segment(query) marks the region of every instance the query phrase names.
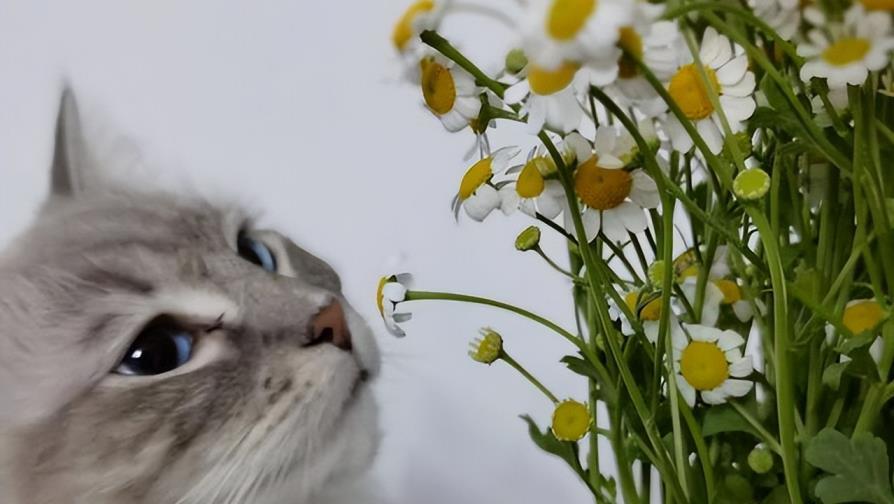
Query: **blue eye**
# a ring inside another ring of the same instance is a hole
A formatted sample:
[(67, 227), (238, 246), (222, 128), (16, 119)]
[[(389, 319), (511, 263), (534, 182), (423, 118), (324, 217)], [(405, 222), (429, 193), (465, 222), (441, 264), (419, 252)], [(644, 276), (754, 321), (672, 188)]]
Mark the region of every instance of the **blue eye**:
[(194, 337), (190, 332), (177, 325), (174, 321), (162, 317), (152, 322), (144, 328), (131, 345), (121, 362), (113, 372), (119, 374), (133, 376), (145, 376), (162, 374), (180, 367), (188, 362), (192, 356), (194, 343)]
[(264, 243), (249, 236), (244, 232), (239, 234), (237, 241), (237, 246), (240, 257), (258, 266), (267, 271), (276, 273), (277, 269), (277, 263), (274, 255), (269, 248)]

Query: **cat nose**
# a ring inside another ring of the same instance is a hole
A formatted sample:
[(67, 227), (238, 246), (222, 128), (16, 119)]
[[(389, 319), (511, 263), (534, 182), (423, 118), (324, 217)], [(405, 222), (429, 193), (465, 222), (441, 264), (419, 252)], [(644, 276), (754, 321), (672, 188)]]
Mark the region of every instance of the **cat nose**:
[(345, 317), (343, 309), (339, 301), (333, 300), (330, 304), (320, 310), (313, 320), (311, 326), (311, 340), (308, 346), (330, 343), (341, 349), (348, 351), (352, 351), (352, 343), (350, 331)]

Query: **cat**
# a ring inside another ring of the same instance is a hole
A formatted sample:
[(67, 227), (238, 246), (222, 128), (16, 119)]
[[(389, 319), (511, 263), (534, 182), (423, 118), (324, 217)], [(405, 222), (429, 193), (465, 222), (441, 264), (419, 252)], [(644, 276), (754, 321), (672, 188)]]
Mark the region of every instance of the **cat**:
[(255, 229), (239, 208), (216, 206), (204, 200), (122, 186), (115, 164), (85, 138), (73, 93), (63, 92), (57, 122), (50, 194), (31, 226), (0, 254), (0, 504), (367, 504), (374, 499), (364, 489), (365, 474), (378, 448), (377, 407), (369, 387), (380, 368), (378, 349), (371, 332), (342, 296), (340, 279), (330, 266), (274, 231)]

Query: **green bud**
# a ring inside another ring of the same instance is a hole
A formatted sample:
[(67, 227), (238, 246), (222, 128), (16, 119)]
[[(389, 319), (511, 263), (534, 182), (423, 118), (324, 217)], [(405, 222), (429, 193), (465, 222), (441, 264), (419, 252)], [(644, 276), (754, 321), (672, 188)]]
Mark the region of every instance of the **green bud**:
[(489, 365), (499, 359), (503, 350), (503, 340), (500, 334), (490, 328), (483, 328), (479, 331), (482, 337), (474, 339), (470, 345), (469, 356), (475, 361)]
[(647, 273), (650, 281), (653, 285), (658, 285), (662, 284), (664, 280), (665, 268), (665, 263), (663, 260), (659, 260), (650, 265)]
[(737, 197), (741, 199), (750, 201), (762, 198), (768, 191), (770, 187), (770, 176), (760, 168), (752, 168), (740, 172), (736, 177), (733, 183), (733, 190)]
[(521, 232), (516, 239), (515, 244), (516, 249), (523, 252), (533, 250), (539, 247), (539, 244), (541, 236), (541, 232), (539, 228), (535, 226), (530, 226)]
[(507, 72), (514, 75), (522, 71), (528, 65), (528, 60), (523, 50), (517, 48), (510, 51), (505, 58), (505, 67)]
[(747, 459), (749, 466), (755, 473), (764, 474), (768, 472), (773, 468), (774, 462), (772, 453), (767, 447), (762, 444), (758, 444), (748, 455)]

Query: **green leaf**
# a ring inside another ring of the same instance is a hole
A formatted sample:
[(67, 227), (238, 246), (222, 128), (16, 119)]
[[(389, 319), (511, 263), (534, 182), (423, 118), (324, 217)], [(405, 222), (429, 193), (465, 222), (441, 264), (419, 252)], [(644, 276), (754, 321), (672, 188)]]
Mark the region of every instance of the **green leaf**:
[(581, 466), (575, 448), (575, 444), (570, 442), (564, 442), (556, 439), (549, 427), (545, 431), (541, 431), (534, 420), (529, 415), (524, 415), (520, 417), (528, 424), (530, 437), (538, 447), (548, 453), (558, 456), (567, 462), (573, 468), (578, 472)]
[(826, 504), (832, 504), (848, 502), (868, 502), (876, 504), (894, 504), (894, 494), (891, 486), (888, 457), (885, 442), (869, 433), (858, 433), (852, 440), (836, 430), (827, 428), (812, 439), (805, 452), (806, 460), (812, 465), (830, 474), (819, 481), (816, 487), (816, 495)]
[(834, 390), (838, 390), (843, 375), (849, 366), (851, 362), (839, 362), (841, 363), (836, 363), (829, 366), (823, 371), (822, 380), (823, 384)]
[(849, 355), (858, 349), (868, 346), (875, 340), (876, 336), (873, 332), (865, 332), (862, 334), (853, 336), (845, 339), (836, 349), (841, 354)]
[(559, 361), (567, 366), (569, 370), (579, 375), (599, 381), (600, 379), (596, 370), (589, 362), (581, 358), (573, 356), (566, 356)]
[(707, 437), (725, 432), (745, 432), (757, 436), (757, 434), (748, 422), (737, 412), (731, 406), (725, 405), (714, 406), (707, 410), (703, 420), (702, 431), (702, 436)]

